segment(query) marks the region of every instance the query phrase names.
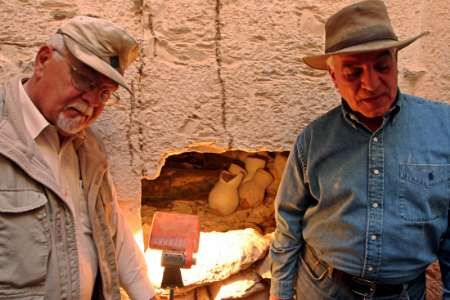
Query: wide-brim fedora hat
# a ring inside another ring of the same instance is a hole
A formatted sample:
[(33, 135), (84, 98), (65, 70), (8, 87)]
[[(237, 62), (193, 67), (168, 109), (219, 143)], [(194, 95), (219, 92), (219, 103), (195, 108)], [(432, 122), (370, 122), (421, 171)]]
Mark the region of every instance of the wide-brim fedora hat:
[(381, 0), (366, 0), (345, 7), (330, 17), (325, 24), (325, 50), (323, 54), (303, 57), (303, 61), (309, 66), (315, 69), (324, 70), (328, 69), (326, 61), (329, 56), (340, 54), (354, 54), (394, 48), (401, 49), (409, 45), (424, 35), (428, 34), (428, 32), (423, 32), (413, 37), (403, 40), (399, 40), (392, 27), (386, 6)]
[(57, 33), (63, 35), (65, 44), (67, 48), (74, 57), (91, 68), (111, 79), (126, 89), (131, 93), (131, 88), (127, 85), (123, 76), (125, 69), (139, 56), (139, 48), (138, 44), (125, 30), (114, 24), (108, 21), (103, 19), (85, 16), (78, 16), (73, 18), (64, 24), (58, 29)]

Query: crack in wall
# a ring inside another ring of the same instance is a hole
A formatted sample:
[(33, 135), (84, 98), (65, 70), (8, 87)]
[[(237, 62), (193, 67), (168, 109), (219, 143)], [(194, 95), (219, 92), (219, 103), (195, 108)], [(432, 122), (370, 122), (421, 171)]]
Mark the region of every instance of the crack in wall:
[[(144, 74), (144, 69), (145, 63), (143, 50), (143, 46), (145, 38), (145, 32), (144, 11), (144, 7), (148, 7), (146, 2), (143, 0), (141, 3), (141, 19), (142, 29), (141, 34), (140, 57), (139, 74), (138, 83), (139, 89), (142, 90), (142, 81)], [(138, 137), (139, 157), (141, 165), (141, 169), (140, 172), (141, 176), (145, 176), (145, 167), (143, 163), (144, 161), (143, 157), (144, 143), (144, 131), (142, 122), (138, 122)], [(142, 111), (143, 108), (142, 97), (138, 97), (137, 104), (138, 111)]]
[(149, 5), (148, 25), (148, 27), (153, 37), (152, 41), (153, 45), (152, 44), (153, 53), (153, 57), (157, 57), (157, 49), (159, 41), (157, 37), (156, 36), (154, 28), (153, 13), (152, 15), (151, 5)]
[(131, 140), (133, 125), (133, 117), (136, 106), (135, 103), (135, 94), (136, 90), (134, 86), (132, 84), (131, 88), (134, 94), (130, 96), (130, 104), (129, 117), (128, 115), (129, 121), (127, 133), (128, 149), (130, 157), (130, 167), (132, 167), (134, 162), (134, 154), (132, 140)]
[[(139, 147), (140, 159), (142, 163), (144, 161), (143, 156), (144, 144), (144, 140), (143, 135), (144, 137), (143, 131), (144, 131), (141, 123), (138, 124), (140, 124), (138, 130), (138, 139)], [(142, 168), (140, 173), (141, 177), (146, 177), (147, 175), (147, 173), (144, 164), (142, 164)]]
[(215, 42), (215, 51), (217, 67), (217, 74), (219, 82), (220, 88), (221, 98), (221, 102), (222, 114), (221, 119), (224, 130), (228, 137), (228, 148), (231, 149), (233, 142), (233, 138), (229, 131), (228, 132), (227, 123), (226, 107), (227, 97), (226, 93), (225, 84), (222, 75), (222, 61), (221, 42), (222, 38), (221, 29), (221, 16), (220, 14), (222, 6), (221, 0), (216, 0), (216, 6), (215, 25), (216, 29)]
[[(142, 106), (142, 103), (139, 97), (136, 99), (136, 92), (140, 90), (143, 76), (143, 70), (145, 65), (143, 57), (143, 41), (145, 36), (144, 33), (144, 0), (139, 0), (134, 2), (137, 13), (141, 17), (141, 21), (142, 29), (140, 34), (141, 36), (138, 42), (140, 43), (139, 47), (140, 51), (139, 55), (135, 63), (137, 66), (138, 76), (136, 84), (132, 84), (131, 88), (133, 93), (130, 98), (130, 102), (129, 123), (127, 134), (128, 146), (129, 153), (131, 158), (130, 161), (130, 167), (134, 166), (135, 160), (135, 156), (132, 138), (131, 138), (135, 128), (134, 127), (136, 123), (137, 125), (138, 143), (139, 157), (142, 162), (143, 138), (142, 132), (143, 134), (142, 124), (137, 120), (136, 116), (136, 112), (140, 110)], [(139, 172), (140, 173), (144, 172), (141, 169)]]

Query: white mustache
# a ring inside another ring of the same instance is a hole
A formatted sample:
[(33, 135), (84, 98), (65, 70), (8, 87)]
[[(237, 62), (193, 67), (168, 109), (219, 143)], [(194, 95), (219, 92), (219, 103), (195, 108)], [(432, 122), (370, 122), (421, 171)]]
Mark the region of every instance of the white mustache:
[(79, 101), (70, 104), (65, 108), (72, 108), (78, 111), (84, 115), (88, 117), (91, 117), (93, 114), (94, 109), (83, 101)]

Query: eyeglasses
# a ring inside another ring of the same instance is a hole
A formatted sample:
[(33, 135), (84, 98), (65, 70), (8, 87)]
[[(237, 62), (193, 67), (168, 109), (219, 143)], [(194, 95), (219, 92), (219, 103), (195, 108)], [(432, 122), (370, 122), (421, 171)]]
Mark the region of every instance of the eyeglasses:
[(71, 81), (73, 86), (78, 90), (82, 92), (90, 92), (95, 90), (99, 91), (98, 95), (101, 102), (104, 104), (109, 100), (114, 91), (105, 87), (101, 87), (97, 80), (90, 78), (87, 74), (83, 74), (83, 73), (80, 69), (73, 65), (73, 64), (67, 56), (67, 55), (63, 53), (59, 50), (54, 48), (53, 50), (59, 54), (63, 57), (70, 67), (71, 73)]

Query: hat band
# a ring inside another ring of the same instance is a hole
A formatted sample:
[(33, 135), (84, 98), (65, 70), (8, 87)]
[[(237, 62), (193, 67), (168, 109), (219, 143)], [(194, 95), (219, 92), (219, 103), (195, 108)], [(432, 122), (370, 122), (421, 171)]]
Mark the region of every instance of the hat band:
[(350, 36), (338, 42), (333, 45), (326, 47), (325, 53), (330, 53), (334, 52), (353, 46), (375, 41), (382, 40), (393, 40), (397, 41), (398, 39), (397, 37), (391, 29), (385, 26), (370, 26), (372, 27), (367, 27), (360, 30), (356, 32), (352, 32)]

